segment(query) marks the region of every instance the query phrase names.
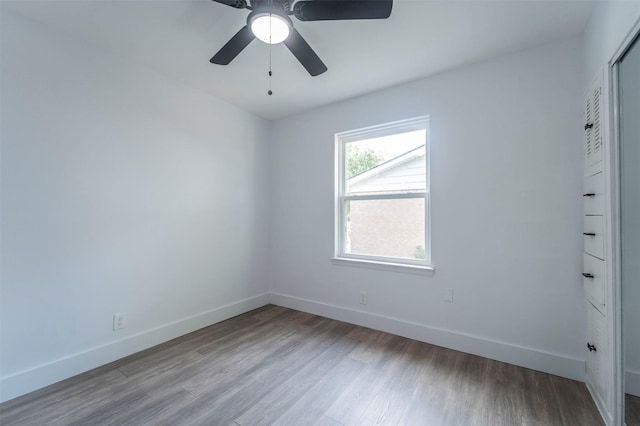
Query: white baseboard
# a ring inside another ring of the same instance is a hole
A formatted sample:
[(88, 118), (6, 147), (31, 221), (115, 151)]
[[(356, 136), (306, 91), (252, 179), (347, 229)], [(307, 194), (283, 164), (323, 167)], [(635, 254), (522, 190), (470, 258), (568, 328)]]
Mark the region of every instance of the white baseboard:
[(627, 369), (625, 376), (625, 392), (632, 395), (640, 397), (640, 371), (638, 371)]
[(0, 402), (6, 401), (119, 359), (183, 335), (260, 307), (270, 303), (269, 292), (257, 296), (245, 299), (204, 312), (130, 336), (119, 340), (56, 360), (24, 371), (18, 372), (0, 379)]
[(271, 293), (271, 303), (278, 305), (378, 330), (448, 348), (492, 359), (583, 382), (585, 381), (585, 361), (578, 359), (489, 339), (478, 336), (465, 334), (386, 316), (375, 314), (276, 293)]
[[(395, 334), (401, 336), (552, 374), (580, 381), (585, 381), (585, 361), (577, 359), (471, 335), (461, 333), (395, 318), (275, 293), (266, 293), (195, 315), (134, 335), (23, 371), (4, 377), (0, 379), (0, 402), (6, 401), (100, 366), (188, 333), (260, 307), (270, 303)], [(640, 374), (634, 372), (633, 384), (640, 385)], [(627, 373), (627, 384), (632, 383)]]

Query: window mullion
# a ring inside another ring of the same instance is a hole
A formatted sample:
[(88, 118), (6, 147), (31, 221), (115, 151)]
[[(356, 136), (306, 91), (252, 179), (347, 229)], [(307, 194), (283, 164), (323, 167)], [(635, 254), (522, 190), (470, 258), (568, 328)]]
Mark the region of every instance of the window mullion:
[(356, 195), (345, 195), (342, 197), (343, 201), (354, 200), (356, 201), (361, 200), (368, 200), (391, 199), (403, 199), (422, 198), (426, 198), (426, 192), (417, 192), (413, 193), (388, 193), (378, 194)]

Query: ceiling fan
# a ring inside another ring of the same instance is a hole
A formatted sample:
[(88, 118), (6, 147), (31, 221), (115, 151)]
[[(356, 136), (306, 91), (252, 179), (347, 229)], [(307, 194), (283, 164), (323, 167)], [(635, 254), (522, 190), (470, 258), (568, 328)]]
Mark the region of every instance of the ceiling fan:
[(251, 10), (247, 19), (247, 24), (238, 31), (211, 59), (211, 63), (222, 65), (228, 65), (255, 37), (268, 44), (275, 44), (283, 42), (309, 73), (312, 77), (321, 74), (327, 70), (326, 66), (300, 34), (293, 26), (290, 14), (302, 21), (373, 19), (385, 19), (390, 16), (393, 0), (302, 0), (295, 2), (288, 0), (212, 0), (235, 8)]

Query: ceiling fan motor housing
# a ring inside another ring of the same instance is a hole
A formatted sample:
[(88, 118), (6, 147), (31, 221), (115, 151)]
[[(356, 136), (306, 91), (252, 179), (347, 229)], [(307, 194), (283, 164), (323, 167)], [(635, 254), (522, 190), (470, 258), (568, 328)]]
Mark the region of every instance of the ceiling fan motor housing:
[(254, 20), (262, 16), (267, 16), (271, 14), (277, 15), (287, 22), (288, 26), (292, 29), (293, 25), (292, 21), (289, 17), (285, 11), (275, 10), (267, 8), (265, 9), (255, 9), (248, 15), (247, 20), (247, 24), (250, 28)]
[(262, 41), (268, 44), (277, 44), (286, 40), (292, 31), (293, 27), (292, 21), (284, 12), (267, 10), (253, 10), (249, 15), (247, 19), (247, 25), (255, 36)]
[(269, 44), (284, 42), (285, 45), (309, 73), (312, 77), (327, 72), (327, 67), (295, 28), (289, 15), (293, 15), (300, 21), (350, 20), (371, 19), (385, 19), (390, 16), (394, 0), (299, 0), (294, 4), (289, 0), (212, 0), (219, 3), (236, 8), (245, 8), (251, 10), (247, 20), (247, 24), (236, 33), (209, 61), (214, 64), (227, 65), (252, 41), (257, 37), (262, 41)]
[[(250, 8), (253, 10), (265, 10), (274, 12), (281, 11), (286, 14), (289, 14), (291, 4), (289, 0), (254, 0), (250, 2)], [(243, 0), (236, 0), (239, 1), (245, 1)]]

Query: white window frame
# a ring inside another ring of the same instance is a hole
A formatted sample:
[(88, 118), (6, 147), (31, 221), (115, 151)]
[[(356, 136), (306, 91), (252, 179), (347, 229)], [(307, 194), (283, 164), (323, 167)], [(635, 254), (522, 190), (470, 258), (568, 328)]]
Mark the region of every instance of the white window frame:
[[(430, 155), (429, 116), (418, 117), (335, 134), (335, 214), (334, 218), (335, 228), (335, 249), (333, 263), (339, 265), (364, 267), (424, 275), (433, 275), (434, 269), (431, 264), (430, 217)], [(352, 142), (414, 131), (425, 130), (426, 134), (425, 146), (426, 176), (426, 190), (422, 192), (395, 193), (368, 195), (346, 195), (346, 144)], [(424, 199), (425, 213), (425, 259), (413, 259), (345, 253), (346, 242), (346, 213), (345, 209), (346, 201), (362, 200), (411, 199), (420, 198)]]

